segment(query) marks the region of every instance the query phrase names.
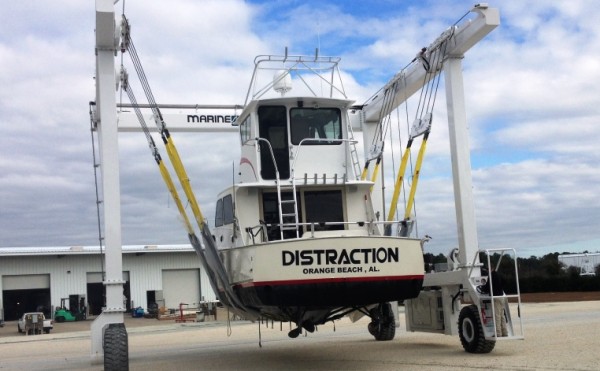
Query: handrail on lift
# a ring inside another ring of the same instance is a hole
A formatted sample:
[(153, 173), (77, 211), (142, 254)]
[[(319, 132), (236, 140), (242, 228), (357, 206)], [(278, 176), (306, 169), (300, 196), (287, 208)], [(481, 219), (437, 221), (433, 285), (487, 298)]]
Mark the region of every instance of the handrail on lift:
[[(494, 268), (497, 272), (505, 252), (511, 251), (514, 258), (515, 284), (516, 288), (516, 294), (504, 294), (501, 296), (493, 295), (493, 282), (491, 279), (491, 268), (488, 272), (488, 279), (490, 282), (490, 291), (489, 295), (479, 297), (482, 299), (490, 299), (492, 304), (494, 299), (499, 298), (517, 298), (517, 316), (519, 319), (519, 330), (520, 335), (516, 335), (511, 316), (507, 318), (510, 323), (512, 328), (513, 335), (505, 337), (491, 337), (487, 340), (513, 340), (517, 339), (520, 340), (524, 339), (524, 331), (521, 313), (521, 300), (516, 250), (513, 248), (497, 248), (491, 249), (482, 250), (486, 253), (487, 267), (491, 267), (491, 254), (493, 253), (500, 252), (500, 256)], [(496, 330), (495, 311), (495, 307), (491, 304), (494, 329), (494, 333)], [(481, 251), (480, 249), (477, 253), (477, 257)], [(504, 304), (508, 307), (508, 301)]]

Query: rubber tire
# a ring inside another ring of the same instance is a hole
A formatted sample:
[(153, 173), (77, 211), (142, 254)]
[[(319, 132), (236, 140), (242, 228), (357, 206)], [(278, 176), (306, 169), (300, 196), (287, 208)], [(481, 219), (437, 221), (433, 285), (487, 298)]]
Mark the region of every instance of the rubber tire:
[(50, 333), (50, 329), (44, 329), (44, 333), (49, 334)]
[(23, 333), (24, 332), (18, 325), (17, 328), (18, 326), (18, 331), (19, 333)]
[(65, 322), (65, 317), (61, 316), (59, 316), (55, 318), (56, 322), (60, 323)]
[(484, 334), (477, 307), (476, 305), (468, 305), (470, 306), (463, 307), (459, 315), (459, 319), (458, 323), (459, 329), (459, 337), (462, 345), (465, 351), (471, 353), (483, 354), (491, 352), (494, 349), (496, 341), (486, 340)]
[(396, 330), (394, 314), (390, 303), (383, 303), (371, 311), (372, 317), (372, 322), (368, 326), (369, 333), (374, 336), (377, 341), (389, 341), (394, 339)]
[(128, 346), (128, 335), (124, 324), (110, 324), (104, 333), (104, 371), (129, 371)]

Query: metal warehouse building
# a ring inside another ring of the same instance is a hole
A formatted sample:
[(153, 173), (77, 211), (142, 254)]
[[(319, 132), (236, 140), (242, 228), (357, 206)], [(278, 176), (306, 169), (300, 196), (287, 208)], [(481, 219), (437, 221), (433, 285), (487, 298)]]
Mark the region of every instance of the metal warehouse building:
[[(0, 248), (0, 314), (3, 310), (5, 320), (15, 320), (24, 312), (41, 310), (50, 315), (57, 306), (65, 305), (72, 309), (80, 305), (90, 315), (100, 314), (104, 301), (103, 270), (104, 258), (99, 247), (69, 247), (7, 248)], [(122, 258), (124, 287), (123, 299), (127, 309), (141, 307), (147, 310), (149, 304), (154, 303), (170, 309), (178, 308), (181, 302), (195, 308), (200, 302), (217, 300), (215, 294), (195, 252), (190, 245), (160, 246), (124, 246)]]

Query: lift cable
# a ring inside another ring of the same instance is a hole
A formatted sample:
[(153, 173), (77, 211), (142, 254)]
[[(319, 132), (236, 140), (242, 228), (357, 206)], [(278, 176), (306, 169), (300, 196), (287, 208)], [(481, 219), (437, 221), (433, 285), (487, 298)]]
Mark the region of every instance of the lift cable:
[(135, 96), (128, 83), (127, 73), (123, 68), (121, 71), (121, 81), (123, 90), (125, 91), (134, 109), (136, 115), (148, 142), (149, 147), (154, 158), (159, 168), (160, 172), (167, 187), (175, 203), (184, 222), (184, 225), (189, 235), (194, 234), (194, 231), (178, 193), (171, 176), (163, 161), (153, 138), (151, 135), (144, 118), (138, 105)]
[(397, 90), (398, 80), (395, 80), (392, 84), (384, 89), (384, 96), (375, 134), (372, 141), (370, 150), (371, 154), (365, 163), (361, 176), (361, 180), (366, 180), (369, 170), (370, 163), (374, 160), (377, 161), (373, 170), (371, 182), (376, 183), (378, 171), (382, 159), (385, 140), (391, 124), (391, 118), (389, 114), (382, 117), (381, 112), (387, 112), (391, 111)]
[[(371, 181), (375, 184), (383, 156), (383, 152), (385, 141), (391, 125), (391, 114), (388, 114), (384, 117), (380, 117), (380, 123), (377, 128), (380, 129), (379, 138), (380, 143), (380, 148), (378, 148), (378, 154), (376, 163), (373, 172)], [(383, 107), (381, 112), (391, 112), (394, 100), (397, 92), (398, 80), (395, 80), (393, 84), (387, 88), (385, 93)], [(376, 147), (375, 142), (372, 146)], [(377, 138), (377, 134), (373, 139)]]
[[(426, 128), (423, 134), (423, 139), (419, 151), (415, 165), (410, 192), (406, 207), (404, 218), (404, 222), (407, 222), (410, 218), (417, 186), (427, 142), (431, 129), (432, 113), (436, 98), (441, 78), (441, 74), (438, 74), (431, 85), (432, 91), (428, 98), (426, 110), (425, 109), (420, 112), (422, 116), (424, 112), (428, 112), (424, 119), (423, 119), (421, 115), (421, 120), (426, 120), (426, 122), (421, 122), (421, 126), (425, 124)], [(437, 58), (439, 59), (443, 53), (437, 53)], [(444, 53), (447, 43), (444, 43)], [(420, 135), (416, 133), (411, 133), (411, 135)], [(438, 60), (436, 60), (434, 64), (435, 66), (437, 64)]]
[[(425, 47), (420, 51), (415, 60), (420, 62), (425, 70), (424, 81), (415, 115), (415, 120), (410, 130), (408, 141), (403, 155), (397, 175), (387, 221), (393, 221), (396, 213), (398, 200), (404, 179), (413, 141), (418, 136), (423, 135), (423, 138), (416, 161), (414, 170), (411, 168), (412, 178), (411, 188), (405, 209), (404, 219), (401, 225), (401, 235), (408, 236), (411, 228), (408, 224), (413, 207), (415, 195), (427, 142), (431, 128), (432, 114), (435, 103), (441, 77), (440, 71), (443, 65), (445, 51), (446, 51), (447, 42), (451, 37), (454, 31), (450, 31), (433, 49), (428, 51)], [(386, 234), (391, 234), (391, 226), (386, 228)], [(428, 59), (433, 56), (433, 60)]]
[[(252, 309), (246, 307), (233, 291), (225, 268), (220, 260), (219, 254), (205, 218), (200, 209), (193, 191), (185, 168), (167, 128), (162, 115), (154, 97), (131, 38), (130, 27), (127, 18), (122, 15), (121, 53), (128, 51), (149, 104), (152, 110), (155, 122), (167, 151), (168, 156), (190, 205), (202, 237), (203, 245), (194, 232), (190, 224), (186, 226), (190, 242), (200, 257), (206, 271), (211, 277), (211, 283), (215, 292), (219, 294), (219, 298), (225, 304), (249, 313), (255, 313)], [(146, 137), (150, 136), (146, 126)], [(142, 113), (137, 113), (139, 119)]]
[[(122, 68), (120, 75), (122, 88), (127, 94), (140, 124), (148, 142), (149, 147), (154, 158), (159, 168), (162, 177), (177, 207), (181, 217), (183, 218), (185, 228), (188, 233), (188, 237), (195, 249), (202, 248), (187, 214), (171, 176), (162, 159), (143, 116), (140, 109), (134, 94), (129, 85), (128, 80), (127, 72)], [(205, 267), (207, 274), (212, 276), (210, 282), (216, 282), (214, 275), (212, 270)], [(212, 287), (216, 294), (219, 292), (217, 287)], [(207, 262), (203, 258), (202, 262)]]
[(169, 157), (190, 205), (194, 216), (201, 231), (207, 228), (207, 223), (199, 207), (191, 186), (187, 173), (165, 123), (161, 112), (155, 100), (151, 89), (138, 56), (129, 32), (130, 28), (127, 18), (123, 17), (123, 25), (122, 29), (127, 32), (121, 47), (122, 51), (127, 50), (130, 56), (145, 94), (150, 105), (154, 116), (154, 120), (166, 148)]
[(95, 187), (96, 205), (97, 216), (98, 232), (99, 250), (101, 270), (101, 278), (103, 282), (105, 278), (104, 275), (104, 259), (103, 246), (104, 238), (102, 234), (102, 230), (101, 215), (100, 209), (102, 202), (100, 199), (99, 190), (97, 168), (101, 165), (97, 161), (96, 156), (96, 152), (94, 132), (97, 130), (96, 102), (89, 102), (90, 128), (92, 147), (93, 163)]

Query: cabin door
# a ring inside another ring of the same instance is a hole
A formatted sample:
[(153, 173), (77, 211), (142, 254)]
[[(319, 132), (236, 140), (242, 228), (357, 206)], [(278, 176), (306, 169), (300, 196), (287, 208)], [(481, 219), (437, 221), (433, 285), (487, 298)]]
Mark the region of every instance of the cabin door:
[[(259, 136), (269, 141), (273, 150), (276, 165), (279, 172), (280, 179), (289, 179), (290, 175), (288, 135), (286, 108), (283, 106), (262, 106), (258, 108), (259, 130)], [(262, 140), (260, 144), (261, 178), (269, 180), (276, 179), (275, 165), (268, 147)]]

